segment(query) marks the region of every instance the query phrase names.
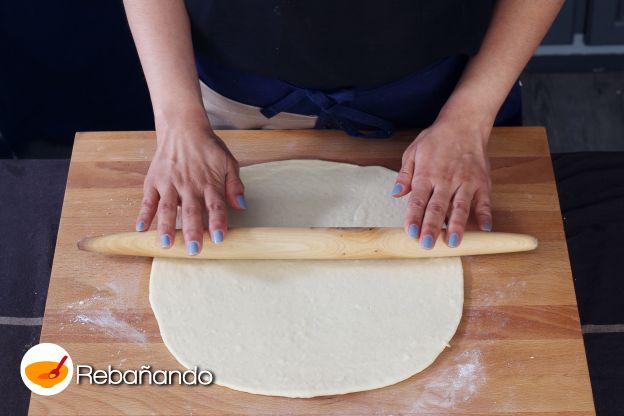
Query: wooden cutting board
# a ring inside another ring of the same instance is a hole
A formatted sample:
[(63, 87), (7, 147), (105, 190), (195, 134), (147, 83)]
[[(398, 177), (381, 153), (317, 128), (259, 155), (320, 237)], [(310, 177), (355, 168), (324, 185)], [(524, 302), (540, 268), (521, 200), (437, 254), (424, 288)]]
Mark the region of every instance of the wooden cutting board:
[[(53, 397), (31, 396), (30, 414), (269, 414), (420, 414), (591, 415), (594, 410), (585, 354), (556, 190), (545, 131), (540, 127), (494, 128), (489, 147), (492, 169), (494, 224), (495, 230), (531, 234), (539, 238), (540, 246), (535, 252), (504, 255), (464, 257), (465, 291), (464, 317), (451, 344), (428, 369), (394, 386), (366, 392), (310, 399), (290, 399), (252, 395), (217, 386), (103, 386), (73, 383), (63, 392)], [(122, 370), (137, 369), (146, 364), (155, 369), (181, 369), (164, 345), (147, 299), (151, 259), (112, 257), (78, 251), (75, 244), (80, 237), (132, 230), (142, 194), (142, 183), (155, 147), (154, 132), (77, 133), (71, 162), (40, 342), (58, 343), (69, 352), (75, 364), (87, 364), (104, 369), (109, 365)], [(417, 132), (402, 132), (390, 140), (367, 140), (350, 138), (339, 131), (226, 131), (218, 132), (243, 165), (280, 159), (313, 158), (399, 169), (402, 152)]]

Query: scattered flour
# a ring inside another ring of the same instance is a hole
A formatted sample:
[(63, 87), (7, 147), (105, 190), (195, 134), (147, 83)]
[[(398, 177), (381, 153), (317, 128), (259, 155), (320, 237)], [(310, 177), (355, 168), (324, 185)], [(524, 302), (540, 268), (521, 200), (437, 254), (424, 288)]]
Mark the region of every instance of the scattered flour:
[(491, 306), (498, 305), (502, 304), (506, 300), (514, 298), (520, 296), (525, 289), (527, 284), (525, 280), (514, 279), (507, 284), (503, 289), (492, 292), (488, 292), (483, 296), (482, 305), (485, 306)]
[(128, 341), (140, 343), (144, 343), (147, 342), (147, 337), (144, 330), (139, 330), (133, 327), (126, 322), (116, 317), (113, 313), (108, 310), (101, 310), (92, 312), (88, 314), (77, 314), (72, 322), (79, 323), (83, 325), (88, 324), (94, 325), (100, 328), (105, 334), (116, 338), (120, 341)]
[(88, 306), (106, 299), (108, 298), (100, 294), (96, 294), (87, 298), (79, 300), (70, 303), (65, 306), (69, 309), (75, 309), (73, 308), (79, 309), (85, 306), (86, 305)]
[(469, 401), (478, 391), (485, 381), (486, 377), (485, 369), (483, 364), (480, 350), (476, 349), (464, 351), (453, 359), (450, 366), (440, 369), (435, 373), (428, 375), (424, 385), (424, 390), (415, 400), (413, 411), (424, 411), (436, 408), (442, 408), (447, 409), (454, 408), (463, 402)]
[[(111, 307), (127, 307), (128, 299), (132, 299), (139, 295), (139, 281), (129, 281), (119, 282), (110, 281), (105, 283), (104, 287), (96, 287), (96, 293), (86, 298), (78, 300), (68, 303), (66, 307), (76, 313), (76, 314), (71, 322), (83, 325), (91, 325), (89, 330), (94, 331), (99, 329), (109, 336), (114, 337), (120, 341), (143, 343), (147, 342), (147, 337), (144, 330), (135, 328), (125, 321), (114, 315), (110, 310)], [(63, 330), (65, 326), (63, 324), (60, 329)]]

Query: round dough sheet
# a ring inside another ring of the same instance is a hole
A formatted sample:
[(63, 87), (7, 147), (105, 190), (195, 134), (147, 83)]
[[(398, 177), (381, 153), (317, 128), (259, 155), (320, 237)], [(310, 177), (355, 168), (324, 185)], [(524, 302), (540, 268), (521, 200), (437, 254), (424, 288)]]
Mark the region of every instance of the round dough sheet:
[[(448, 344), (459, 324), (463, 303), (463, 274), (460, 258), (418, 260), (264, 261), (235, 261), (154, 259), (150, 282), (150, 302), (158, 322), (163, 340), (173, 355), (185, 366), (212, 370), (216, 384), (251, 393), (291, 397), (308, 397), (348, 393), (387, 386), (406, 379), (428, 367)], [(389, 197), (397, 173), (381, 167), (365, 167), (322, 161), (291, 160), (254, 165), (240, 169), (249, 208), (246, 212), (230, 212), (230, 226), (343, 226), (348, 227), (401, 226), (407, 198), (399, 200)]]

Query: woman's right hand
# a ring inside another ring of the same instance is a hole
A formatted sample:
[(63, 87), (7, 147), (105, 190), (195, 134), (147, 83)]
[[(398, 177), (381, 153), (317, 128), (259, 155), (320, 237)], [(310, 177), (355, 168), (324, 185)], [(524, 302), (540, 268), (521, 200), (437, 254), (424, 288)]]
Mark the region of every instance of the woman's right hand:
[(202, 249), (204, 225), (203, 219), (204, 213), (208, 213), (208, 228), (212, 241), (217, 244), (223, 241), (227, 230), (227, 204), (238, 209), (245, 209), (244, 187), (239, 176), (239, 165), (224, 143), (213, 131), (204, 114), (192, 119), (177, 119), (171, 123), (161, 123), (157, 128), (157, 148), (144, 182), (144, 195), (136, 224), (136, 231), (145, 231), (149, 229), (153, 219), (157, 218), (160, 247), (167, 248), (174, 244), (177, 208), (181, 205), (181, 217), (183, 225), (183, 233), (188, 255), (197, 255)]

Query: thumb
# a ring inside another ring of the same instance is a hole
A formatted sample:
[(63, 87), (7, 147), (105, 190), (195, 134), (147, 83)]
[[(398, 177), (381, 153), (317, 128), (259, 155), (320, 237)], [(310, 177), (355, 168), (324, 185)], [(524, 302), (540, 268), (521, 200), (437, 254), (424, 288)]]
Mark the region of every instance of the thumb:
[(474, 209), (478, 224), (480, 229), (484, 231), (492, 231), (492, 214), (490, 196), (490, 190), (487, 188), (481, 188), (476, 192), (474, 200)]
[(244, 195), (244, 186), (239, 175), (239, 168), (238, 163), (234, 160), (230, 159), (227, 165), (225, 183), (225, 195), (228, 202), (233, 208), (246, 209), (247, 207), (246, 201)]
[(414, 171), (414, 159), (412, 155), (406, 153), (404, 156), (402, 166), (391, 192), (391, 195), (396, 198), (401, 197), (405, 195), (411, 191), (411, 184)]

